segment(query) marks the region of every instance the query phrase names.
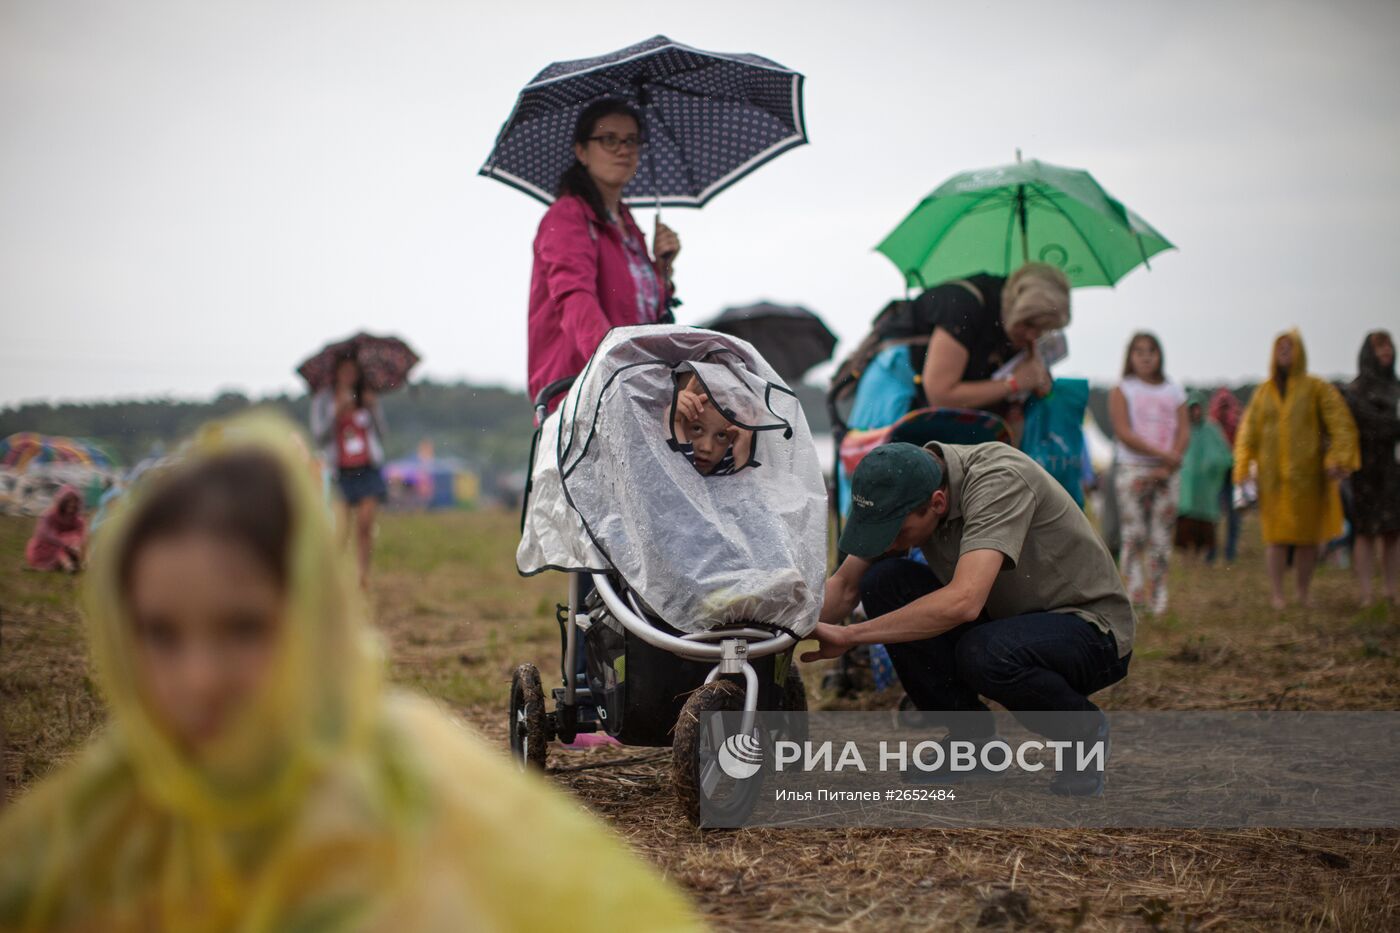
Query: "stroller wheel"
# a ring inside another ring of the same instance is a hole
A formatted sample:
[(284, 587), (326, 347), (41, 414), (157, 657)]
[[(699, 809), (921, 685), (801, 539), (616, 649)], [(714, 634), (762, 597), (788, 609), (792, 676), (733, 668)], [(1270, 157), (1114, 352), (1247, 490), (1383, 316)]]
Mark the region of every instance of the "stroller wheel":
[(788, 712), (795, 712), (806, 713), (809, 707), (804, 683), (797, 668), (795, 664), (789, 666), (784, 684), (783, 703), (783, 709)]
[[(762, 781), (762, 771), (736, 780), (720, 767), (719, 751), (726, 741), (743, 738), (729, 733), (737, 731), (744, 704), (744, 690), (733, 681), (717, 680), (699, 688), (690, 695), (676, 723), (673, 744), (672, 776), (679, 802), (688, 820), (694, 825), (701, 826), (702, 802), (707, 826), (737, 826), (752, 810), (757, 801)], [(702, 713), (731, 712), (732, 716), (703, 716)], [(766, 747), (767, 742), (756, 736), (759, 747)], [(752, 744), (745, 741), (741, 747)]]
[(780, 720), (783, 724), (782, 733), (775, 738), (802, 744), (808, 742), (809, 732), (806, 716), (808, 712), (808, 702), (805, 687), (796, 664), (791, 664), (788, 669), (783, 687), (783, 715)]
[(519, 666), (513, 673), (510, 694), (510, 748), (512, 756), (522, 769), (531, 766), (542, 770), (545, 766), (547, 745), (550, 738), (539, 671), (534, 665), (526, 663)]

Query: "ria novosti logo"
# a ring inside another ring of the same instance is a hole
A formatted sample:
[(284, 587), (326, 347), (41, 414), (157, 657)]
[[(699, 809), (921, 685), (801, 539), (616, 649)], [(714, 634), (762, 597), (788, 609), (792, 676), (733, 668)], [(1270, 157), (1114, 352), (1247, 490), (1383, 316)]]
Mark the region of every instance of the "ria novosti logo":
[(741, 734), (730, 735), (720, 747), (717, 755), (719, 767), (729, 777), (736, 780), (746, 780), (756, 775), (762, 766), (763, 758), (762, 747), (757, 735)]
[[(1004, 740), (996, 739), (981, 744), (962, 740), (918, 742), (911, 747), (909, 741), (879, 742), (875, 771), (969, 772), (980, 768), (997, 774), (1014, 768), (1034, 773), (1050, 766), (1055, 773), (1071, 769), (1104, 771), (1108, 752), (1106, 739), (1087, 742), (1029, 740), (1020, 743), (1014, 748)], [(780, 740), (774, 743), (776, 772), (790, 771), (838, 773), (850, 770), (864, 773), (872, 770), (856, 741), (848, 740), (839, 747), (831, 740), (818, 743)], [(723, 773), (735, 780), (746, 780), (757, 774), (764, 762), (763, 746), (757, 734), (736, 734), (725, 739), (715, 756)]]

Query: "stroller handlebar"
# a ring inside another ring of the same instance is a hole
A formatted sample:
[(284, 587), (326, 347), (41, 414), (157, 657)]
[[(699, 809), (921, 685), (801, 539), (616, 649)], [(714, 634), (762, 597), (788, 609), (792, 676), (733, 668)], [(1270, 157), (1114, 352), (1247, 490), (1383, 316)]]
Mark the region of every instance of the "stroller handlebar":
[(533, 404), (536, 415), (536, 421), (537, 425), (543, 422), (549, 402), (556, 396), (569, 390), (578, 376), (570, 376), (553, 381), (542, 388), (535, 398)]

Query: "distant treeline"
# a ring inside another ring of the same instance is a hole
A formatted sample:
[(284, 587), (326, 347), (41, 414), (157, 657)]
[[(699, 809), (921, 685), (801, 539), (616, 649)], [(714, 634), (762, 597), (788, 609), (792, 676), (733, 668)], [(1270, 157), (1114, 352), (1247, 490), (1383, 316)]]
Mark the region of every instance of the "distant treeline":
[[(458, 457), (484, 472), (508, 472), (525, 466), (532, 432), (530, 408), (523, 393), (500, 388), (423, 381), (382, 398), (389, 433), (385, 440), (386, 454), (392, 459), (413, 454), (422, 440), (431, 440), (438, 457)], [(158, 446), (168, 447), (193, 434), (201, 424), (261, 405), (279, 410), (302, 426), (308, 424), (309, 396), (272, 396), (254, 400), (239, 393), (224, 393), (209, 403), (163, 399), (132, 401), (51, 404), (43, 403), (0, 409), (0, 437), (19, 431), (91, 438), (107, 448), (124, 464), (134, 464)]]
[[(391, 459), (413, 454), (422, 440), (431, 440), (436, 456), (459, 458), (484, 473), (504, 473), (525, 468), (532, 431), (530, 405), (523, 392), (501, 388), (423, 381), (382, 398), (389, 432), (384, 444)], [(262, 404), (282, 411), (299, 424), (307, 424), (309, 397), (282, 395), (253, 400), (238, 393), (225, 393), (210, 402), (163, 400), (49, 404), (43, 403), (0, 409), (0, 437), (19, 431), (35, 431), (45, 434), (84, 437), (98, 441), (126, 465), (136, 463), (159, 444), (167, 448), (192, 434), (201, 424)], [(797, 390), (813, 434), (829, 432), (823, 388), (802, 384)], [(1091, 391), (1090, 410), (1102, 429), (1111, 435), (1107, 406), (1107, 388), (1097, 387)], [(1242, 402), (1247, 402), (1253, 386), (1235, 390)]]

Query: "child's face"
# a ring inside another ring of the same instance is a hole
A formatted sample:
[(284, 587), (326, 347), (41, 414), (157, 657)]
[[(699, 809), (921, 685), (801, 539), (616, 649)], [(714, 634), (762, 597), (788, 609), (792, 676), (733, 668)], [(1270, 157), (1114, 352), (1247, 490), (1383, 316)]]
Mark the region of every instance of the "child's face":
[(334, 379), (337, 389), (352, 389), (358, 380), (360, 374), (358, 364), (352, 359), (347, 358), (339, 361), (336, 366)]
[(1133, 373), (1140, 379), (1147, 380), (1155, 377), (1161, 364), (1160, 354), (1152, 341), (1144, 338), (1140, 338), (1134, 341), (1130, 351), (1130, 360)]
[(187, 751), (195, 753), (221, 735), (233, 717), (256, 694), (271, 670), (283, 624), (284, 595), (276, 580), (244, 544), (221, 540), (203, 531), (153, 539), (143, 546), (133, 562), (129, 596), (136, 632), (137, 656), (144, 695), (158, 720)]
[(707, 475), (717, 467), (735, 439), (738, 430), (716, 410), (713, 405), (707, 405), (695, 420), (678, 419), (678, 432), (682, 440), (692, 445), (694, 450), (694, 465), (700, 473)]

